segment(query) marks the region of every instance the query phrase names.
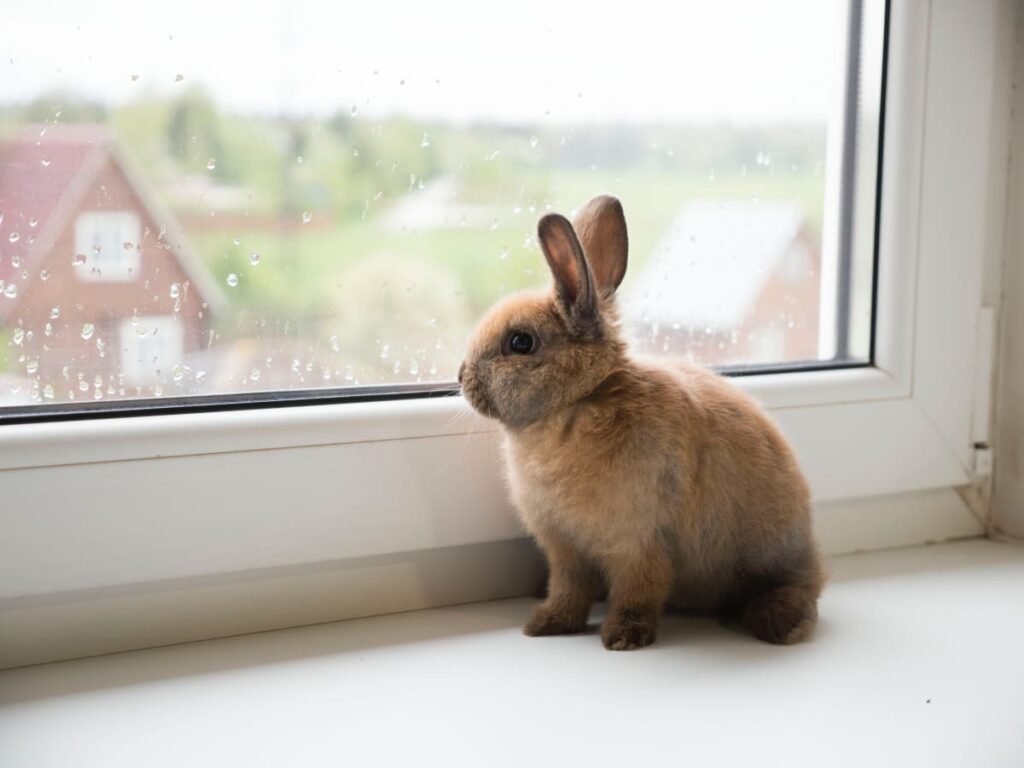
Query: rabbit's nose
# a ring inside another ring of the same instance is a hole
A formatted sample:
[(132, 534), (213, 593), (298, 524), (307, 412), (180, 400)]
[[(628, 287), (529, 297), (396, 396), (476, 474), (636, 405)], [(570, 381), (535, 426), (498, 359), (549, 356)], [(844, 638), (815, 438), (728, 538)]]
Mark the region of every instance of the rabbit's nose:
[(458, 371), (457, 379), (460, 385), (462, 385), (465, 368), (465, 362), (460, 364)]

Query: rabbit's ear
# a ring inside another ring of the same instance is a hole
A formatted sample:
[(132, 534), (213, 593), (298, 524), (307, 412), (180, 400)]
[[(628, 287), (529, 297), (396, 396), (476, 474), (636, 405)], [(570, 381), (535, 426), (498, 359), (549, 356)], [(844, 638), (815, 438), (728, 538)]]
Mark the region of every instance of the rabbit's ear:
[(628, 252), (628, 237), (623, 209), (619, 199), (609, 196), (600, 196), (593, 199), (577, 213), (572, 222), (592, 271), (598, 291), (605, 296), (610, 296), (620, 285), (626, 272)]
[(541, 218), (538, 224), (538, 239), (555, 281), (556, 292), (561, 309), (569, 320), (582, 321), (594, 318), (598, 310), (594, 279), (580, 243), (569, 221), (559, 214), (548, 214)]

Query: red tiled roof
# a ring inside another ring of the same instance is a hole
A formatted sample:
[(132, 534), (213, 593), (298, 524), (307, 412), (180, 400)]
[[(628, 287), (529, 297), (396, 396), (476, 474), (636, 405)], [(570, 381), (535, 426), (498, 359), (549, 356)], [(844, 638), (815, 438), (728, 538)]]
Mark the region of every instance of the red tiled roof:
[[(21, 270), (28, 268), (27, 261), (36, 238), (46, 231), (63, 198), (76, 176), (89, 166), (96, 153), (105, 151), (110, 135), (102, 126), (55, 127), (31, 126), (18, 136), (0, 140), (0, 211), (4, 215), (0, 225), (0, 280), (19, 282)], [(12, 258), (21, 260), (21, 266), (15, 270), (12, 266)]]

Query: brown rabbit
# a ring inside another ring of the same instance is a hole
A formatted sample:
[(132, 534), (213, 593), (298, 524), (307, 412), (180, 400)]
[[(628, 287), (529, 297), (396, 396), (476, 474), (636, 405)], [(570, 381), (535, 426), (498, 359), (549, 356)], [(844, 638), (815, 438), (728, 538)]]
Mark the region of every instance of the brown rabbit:
[(549, 593), (523, 631), (532, 636), (580, 632), (586, 625), (592, 604), (606, 586), (611, 607), (601, 633), (606, 648), (617, 650), (635, 649), (653, 643), (662, 606), (737, 614), (756, 637), (772, 643), (796, 643), (814, 628), (824, 573), (812, 534), (808, 486), (784, 437), (758, 404), (719, 375), (698, 367), (666, 361), (641, 361), (631, 356), (620, 336), (615, 294), (627, 267), (627, 232), (622, 206), (614, 197), (597, 197), (570, 222), (557, 213), (544, 216), (538, 224), (539, 241), (554, 278), (553, 293), (513, 295), (492, 309), (479, 325), (459, 374), (464, 394), (474, 409), (504, 425), (507, 471), (513, 502), (550, 562)]

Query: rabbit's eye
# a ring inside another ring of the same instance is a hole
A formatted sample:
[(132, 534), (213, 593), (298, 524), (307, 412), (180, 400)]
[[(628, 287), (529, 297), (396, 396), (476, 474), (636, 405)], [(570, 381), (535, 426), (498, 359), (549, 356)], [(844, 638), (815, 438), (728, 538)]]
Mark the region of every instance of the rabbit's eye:
[(527, 332), (519, 331), (515, 331), (510, 336), (508, 342), (508, 348), (512, 353), (522, 355), (530, 354), (535, 349), (535, 342), (533, 336)]

